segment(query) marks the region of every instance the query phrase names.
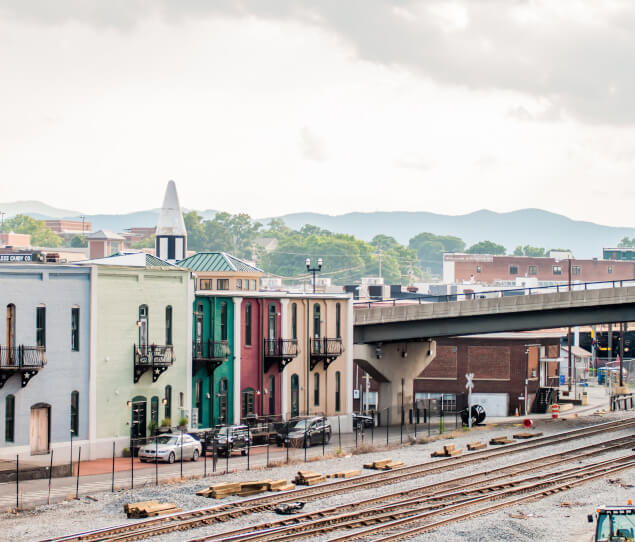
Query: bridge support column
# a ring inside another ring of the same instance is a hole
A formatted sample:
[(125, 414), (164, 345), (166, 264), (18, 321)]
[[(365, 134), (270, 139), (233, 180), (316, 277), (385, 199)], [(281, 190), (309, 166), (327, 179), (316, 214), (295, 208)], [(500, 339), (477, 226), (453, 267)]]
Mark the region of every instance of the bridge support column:
[(355, 362), (375, 379), (380, 384), (378, 410), (381, 414), (381, 420), (383, 425), (388, 407), (390, 410), (390, 424), (397, 424), (401, 422), (402, 395), (405, 420), (408, 421), (408, 412), (413, 404), (414, 379), (423, 371), (436, 356), (436, 341), (423, 341), (394, 343), (358, 344), (354, 345)]

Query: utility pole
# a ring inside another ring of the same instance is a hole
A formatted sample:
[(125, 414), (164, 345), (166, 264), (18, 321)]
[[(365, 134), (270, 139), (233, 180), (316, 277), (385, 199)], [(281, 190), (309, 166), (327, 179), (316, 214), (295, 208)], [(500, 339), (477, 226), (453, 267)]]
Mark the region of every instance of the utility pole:
[[(573, 372), (572, 361), (572, 347), (571, 326), (569, 326), (568, 329), (567, 339), (568, 343), (568, 367), (569, 371), (568, 386), (568, 394), (571, 395), (572, 385)], [(571, 297), (571, 293), (572, 279), (571, 275), (572, 273), (572, 264), (570, 256), (568, 259), (568, 285), (569, 297)]]
[[(624, 347), (624, 336), (625, 326), (624, 322), (620, 322), (620, 354), (619, 377), (619, 385), (622, 389), (624, 385), (623, 380), (623, 369)], [(620, 390), (620, 394), (624, 391)]]
[(369, 381), (370, 377), (368, 373), (366, 372), (365, 372), (363, 377), (365, 380), (365, 388), (364, 409), (364, 414), (368, 415), (367, 414), (368, 412), (368, 408), (369, 386)]

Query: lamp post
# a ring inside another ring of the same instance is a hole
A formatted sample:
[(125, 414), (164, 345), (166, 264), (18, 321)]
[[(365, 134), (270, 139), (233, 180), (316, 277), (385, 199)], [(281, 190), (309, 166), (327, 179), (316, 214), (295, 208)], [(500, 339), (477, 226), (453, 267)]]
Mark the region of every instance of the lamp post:
[(316, 294), (316, 273), (320, 272), (323, 264), (323, 260), (320, 256), (317, 261), (317, 267), (311, 267), (311, 259), (307, 257), (305, 262), (307, 271), (313, 274), (313, 293)]

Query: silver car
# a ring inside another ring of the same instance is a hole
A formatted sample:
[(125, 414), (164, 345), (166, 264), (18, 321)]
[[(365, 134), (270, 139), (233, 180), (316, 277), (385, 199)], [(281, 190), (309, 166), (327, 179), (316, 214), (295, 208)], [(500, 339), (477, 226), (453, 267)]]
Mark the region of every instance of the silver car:
[(181, 460), (181, 453), (183, 459), (189, 459), (196, 462), (202, 453), (202, 446), (200, 442), (187, 434), (182, 435), (170, 435), (157, 436), (156, 440), (142, 446), (139, 450), (138, 456), (141, 462), (152, 461), (164, 461), (168, 463), (173, 463)]

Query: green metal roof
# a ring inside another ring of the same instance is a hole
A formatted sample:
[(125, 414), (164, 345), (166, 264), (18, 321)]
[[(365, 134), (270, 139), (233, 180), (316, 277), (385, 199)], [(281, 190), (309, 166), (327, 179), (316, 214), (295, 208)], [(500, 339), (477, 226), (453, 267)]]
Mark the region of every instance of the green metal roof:
[(244, 261), (224, 252), (201, 252), (180, 261), (176, 265), (190, 269), (191, 271), (224, 272), (244, 272), (263, 273), (261, 269), (251, 265)]

